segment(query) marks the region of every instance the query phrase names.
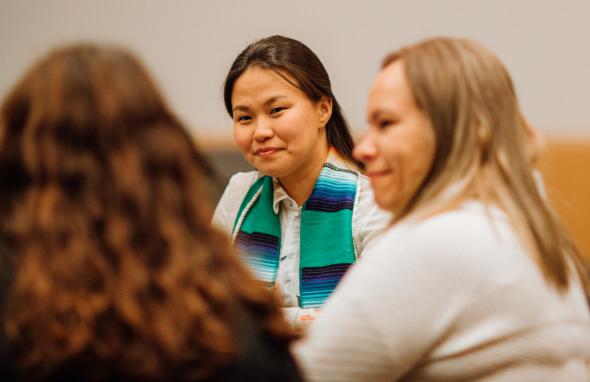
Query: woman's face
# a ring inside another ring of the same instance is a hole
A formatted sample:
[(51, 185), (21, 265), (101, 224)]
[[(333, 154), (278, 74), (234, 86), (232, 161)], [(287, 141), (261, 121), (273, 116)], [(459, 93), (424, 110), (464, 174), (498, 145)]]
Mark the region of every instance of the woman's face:
[(366, 135), (355, 147), (354, 156), (366, 165), (366, 174), (370, 178), (377, 204), (382, 208), (396, 213), (403, 209), (418, 190), (431, 168), (435, 152), (436, 140), (434, 131), (429, 119), (417, 106), (405, 77), (403, 61), (399, 60), (389, 65), (380, 72), (370, 91), (367, 112), (369, 129)]
[(324, 163), (327, 153), (327, 141), (325, 126), (331, 115), (331, 99), (323, 99), (316, 103), (310, 100), (304, 92), (286, 80), (283, 76), (295, 83), (294, 78), (284, 72), (278, 73), (272, 70), (254, 66), (246, 70), (235, 82), (231, 98), (233, 110), (234, 138), (244, 156), (251, 165), (264, 174), (277, 177), (282, 180), (287, 178), (300, 179), (311, 172), (316, 176), (315, 167)]

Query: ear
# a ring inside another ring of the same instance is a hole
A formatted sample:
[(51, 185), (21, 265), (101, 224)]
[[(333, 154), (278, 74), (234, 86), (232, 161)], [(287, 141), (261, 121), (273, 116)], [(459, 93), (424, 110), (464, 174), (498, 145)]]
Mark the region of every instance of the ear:
[(332, 114), (332, 98), (327, 96), (322, 96), (322, 98), (318, 101), (317, 105), (317, 109), (319, 114), (320, 123), (322, 127), (325, 127), (329, 120)]

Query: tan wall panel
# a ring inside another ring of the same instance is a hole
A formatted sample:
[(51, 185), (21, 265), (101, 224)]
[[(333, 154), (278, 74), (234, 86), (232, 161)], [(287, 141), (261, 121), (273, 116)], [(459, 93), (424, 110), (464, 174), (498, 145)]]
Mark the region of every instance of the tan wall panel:
[(563, 222), (572, 235), (586, 261), (590, 263), (590, 233), (588, 228), (590, 220), (590, 138), (550, 138), (546, 140), (547, 145), (540, 161), (540, 168), (544, 178), (549, 197), (553, 206), (561, 216)]
[[(553, 206), (557, 211), (566, 227), (570, 232), (578, 246), (585, 260), (590, 263), (590, 234), (589, 230), (590, 216), (590, 138), (546, 138), (546, 147), (541, 158), (539, 165), (544, 178), (546, 189)], [(229, 177), (230, 174), (224, 173), (225, 167), (234, 170), (237, 165), (232, 162), (224, 163), (218, 163), (228, 161), (227, 157), (231, 152), (235, 152), (235, 163), (241, 159), (235, 145), (230, 138), (206, 139), (200, 142), (200, 146), (213, 155), (213, 160), (219, 162), (215, 164), (221, 169), (224, 176)], [(226, 156), (216, 155), (220, 153)]]

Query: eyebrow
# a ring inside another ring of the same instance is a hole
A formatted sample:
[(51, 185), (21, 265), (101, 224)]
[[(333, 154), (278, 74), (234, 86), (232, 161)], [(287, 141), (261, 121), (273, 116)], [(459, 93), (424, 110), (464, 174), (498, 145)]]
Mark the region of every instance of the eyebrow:
[(368, 117), (368, 121), (371, 121), (379, 119), (380, 116), (384, 114), (383, 111), (382, 111), (378, 109), (378, 110), (373, 111)]
[(372, 121), (378, 119), (378, 118), (381, 113), (379, 110), (375, 110), (367, 117), (367, 121)]
[(377, 120), (381, 118), (385, 118), (386, 117), (390, 119), (399, 119), (399, 118), (398, 114), (394, 111), (385, 111), (378, 109), (377, 109), (370, 114), (367, 119), (368, 122)]
[[(263, 103), (265, 104), (263, 105), (269, 105), (282, 98), (287, 98), (287, 96), (285, 95), (277, 95), (271, 97)], [(241, 105), (237, 105), (231, 109), (233, 112), (238, 111), (248, 111), (251, 109), (247, 106)]]
[(245, 106), (240, 105), (236, 106), (232, 108), (232, 112), (241, 111), (247, 111), (250, 109), (246, 106)]

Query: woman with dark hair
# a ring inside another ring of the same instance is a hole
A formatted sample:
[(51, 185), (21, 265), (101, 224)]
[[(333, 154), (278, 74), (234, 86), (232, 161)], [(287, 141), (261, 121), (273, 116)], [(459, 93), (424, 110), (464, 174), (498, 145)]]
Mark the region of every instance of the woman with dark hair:
[(298, 351), (303, 369), (310, 381), (590, 381), (590, 314), (585, 296), (586, 276), (575, 246), (544, 199), (534, 179), (531, 166), (540, 145), (537, 134), (522, 116), (510, 75), (498, 57), (474, 41), (454, 38), (436, 38), (412, 44), (387, 57), (369, 95), (367, 115), (370, 130), (355, 149), (355, 156), (364, 162), (379, 205), (395, 214), (393, 224), (368, 251), (334, 293)]
[(296, 381), (300, 378), (287, 348), (293, 336), (271, 294), (253, 278), (234, 254), (222, 233), (210, 227), (204, 187), (204, 162), (186, 130), (171, 112), (141, 63), (126, 51), (114, 47), (79, 45), (56, 50), (34, 66), (9, 94), (0, 111), (0, 249), (2, 283), (0, 346), (3, 382), (20, 375), (23, 380), (56, 381), (233, 381)]
[(374, 205), (368, 180), (359, 170), (358, 162), (352, 157), (353, 140), (339, 105), (332, 92), (328, 74), (317, 56), (301, 42), (281, 36), (272, 36), (253, 43), (238, 55), (228, 73), (224, 88), (225, 106), (234, 123), (234, 138), (243, 155), (256, 171), (234, 174), (214, 213), (214, 223), (232, 236), (233, 241), (242, 251), (257, 277), (275, 288), (281, 297), (289, 320), (297, 326), (310, 321), (346, 271), (360, 256), (367, 245), (387, 223), (389, 216)]

